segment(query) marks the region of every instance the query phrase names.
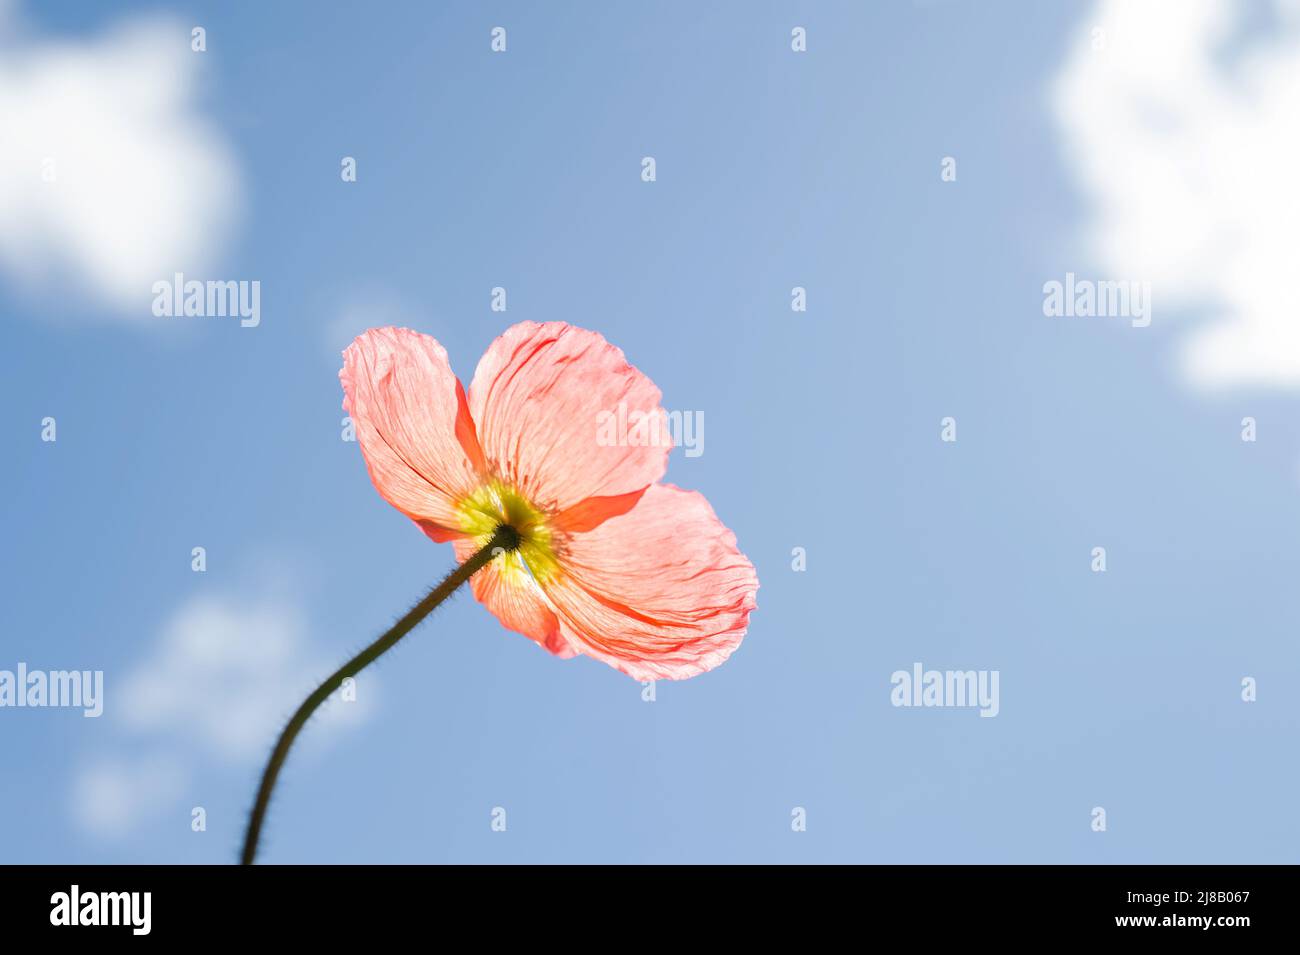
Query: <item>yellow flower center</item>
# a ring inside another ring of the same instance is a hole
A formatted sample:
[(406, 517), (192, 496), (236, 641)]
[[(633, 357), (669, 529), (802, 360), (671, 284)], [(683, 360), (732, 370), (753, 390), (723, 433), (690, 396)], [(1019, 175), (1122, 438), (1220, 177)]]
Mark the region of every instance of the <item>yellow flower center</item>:
[(499, 526), (504, 523), (514, 529), (520, 540), (518, 548), (494, 559), (499, 572), (508, 583), (525, 583), (519, 575), (530, 576), (540, 583), (545, 583), (559, 574), (559, 563), (555, 555), (553, 534), (545, 522), (545, 514), (512, 487), (495, 480), (482, 486), (460, 501), (457, 506), (461, 531), (471, 537), (479, 548), (486, 546)]

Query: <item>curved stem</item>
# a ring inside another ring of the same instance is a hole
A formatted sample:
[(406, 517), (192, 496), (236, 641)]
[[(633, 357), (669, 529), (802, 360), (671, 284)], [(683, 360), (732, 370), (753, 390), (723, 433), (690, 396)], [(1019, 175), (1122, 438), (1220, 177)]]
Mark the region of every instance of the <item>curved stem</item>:
[(266, 765), (248, 825), (241, 857), (241, 864), (248, 865), (254, 862), (263, 822), (277, 778), (294, 741), (310, 716), (347, 678), (355, 676), (394, 645), (477, 571), (493, 559), (498, 552), (513, 550), (518, 546), (518, 534), (510, 527), (502, 524), (488, 543), (452, 572), (389, 630), (327, 678), (297, 709), (282, 732)]

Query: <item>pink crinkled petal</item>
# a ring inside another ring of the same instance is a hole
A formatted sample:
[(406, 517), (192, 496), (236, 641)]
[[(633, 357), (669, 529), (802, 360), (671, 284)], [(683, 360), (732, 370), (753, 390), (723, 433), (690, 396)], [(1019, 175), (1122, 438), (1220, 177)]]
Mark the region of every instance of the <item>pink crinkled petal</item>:
[(737, 548), (734, 534), (720, 522), (702, 494), (659, 483), (650, 487), (630, 511), (610, 517), (589, 531), (568, 534), (560, 553), (562, 573), (542, 584), (559, 619), (561, 633), (577, 651), (600, 660), (639, 680), (684, 679), (717, 667), (738, 647), (746, 631), (750, 612), (756, 607), (757, 576), (751, 563)]
[[(557, 513), (593, 497), (616, 497), (644, 489), (664, 475), (671, 442), (658, 388), (598, 333), (557, 322), (542, 324), (527, 322), (513, 326), (491, 344), (479, 363), (468, 393), (469, 407), (487, 468), (546, 512)], [(621, 405), (625, 420), (645, 416), (643, 429), (619, 433), (601, 422), (618, 420)]]
[(481, 457), (462, 386), (450, 368), (445, 350), (434, 338), (406, 329), (388, 327), (367, 330), (346, 349), (340, 377), (345, 393), (344, 408), (350, 415), (373, 483), (383, 498), (413, 520), (435, 540), (447, 541), (460, 535), (455, 503), (480, 483)]
[[(507, 628), (532, 639), (554, 655), (564, 658), (573, 657), (576, 653), (560, 633), (558, 621), (544, 594), (522, 565), (517, 554), (497, 556), (474, 575), (469, 582), (475, 598)], [(462, 563), (475, 553), (477, 546), (474, 541), (462, 538), (453, 543), (458, 562)]]

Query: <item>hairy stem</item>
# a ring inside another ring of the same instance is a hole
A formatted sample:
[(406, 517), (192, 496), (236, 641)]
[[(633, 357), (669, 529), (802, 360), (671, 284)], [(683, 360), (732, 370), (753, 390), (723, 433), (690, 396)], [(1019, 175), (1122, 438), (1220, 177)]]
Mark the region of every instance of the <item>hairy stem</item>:
[(517, 532), (507, 525), (501, 525), (488, 543), (452, 572), (389, 630), (332, 674), (299, 706), (280, 735), (264, 770), (254, 806), (249, 820), (241, 857), (241, 864), (248, 865), (254, 863), (262, 827), (276, 781), (293, 743), (310, 716), (347, 678), (354, 677), (393, 646), (450, 595), (499, 553), (515, 549), (519, 542)]

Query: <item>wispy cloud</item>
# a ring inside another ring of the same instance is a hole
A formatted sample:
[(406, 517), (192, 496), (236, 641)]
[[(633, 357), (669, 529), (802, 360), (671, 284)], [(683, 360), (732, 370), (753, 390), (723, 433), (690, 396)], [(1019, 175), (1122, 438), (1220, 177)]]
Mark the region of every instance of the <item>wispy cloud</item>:
[(324, 339), (331, 361), (337, 361), (341, 353), (356, 337), (369, 328), (390, 325), (412, 327), (420, 327), (424, 319), (420, 312), (392, 292), (384, 289), (371, 288), (365, 291), (357, 290), (345, 298), (338, 312), (324, 326)]
[[(256, 602), (228, 597), (200, 596), (181, 606), (172, 616), (150, 656), (120, 684), (118, 703), (126, 727), (138, 733), (173, 733), (172, 727), (184, 725), (186, 737), (213, 755), (234, 763), (264, 756), (286, 716), (329, 673), (328, 663), (313, 655), (307, 643), (303, 610), (280, 599)], [(353, 705), (327, 704), (317, 721), (322, 724), (362, 717), (369, 695), (362, 695)]]
[[(288, 715), (336, 664), (310, 646), (304, 609), (290, 598), (227, 594), (194, 596), (175, 610), (146, 656), (114, 686), (105, 713), (113, 729), (113, 741), (81, 770), (72, 785), (73, 816), (90, 831), (106, 836), (124, 836), (144, 817), (166, 809), (188, 788), (198, 763), (253, 767), (264, 758)], [(373, 675), (360, 677), (355, 700), (330, 699), (315, 716), (303, 742), (316, 745), (333, 730), (363, 721), (371, 711), (377, 684)]]
[(1242, 385), (1300, 388), (1300, 283), (1295, 279), (1300, 243), (1294, 224), (1300, 220), (1300, 195), (1290, 182), (1289, 165), (1300, 145), (1300, 1), (1278, 0), (1270, 10), (1273, 21), (1265, 30), (1244, 20), (1253, 6), (1202, 0), (1161, 2), (1103, 0), (1082, 22), (1052, 91), (1067, 162), (1091, 205), (1087, 247), (1096, 265), (1112, 276), (1150, 281), (1165, 316), (1173, 310), (1209, 319), (1191, 329), (1182, 344), (1181, 366), (1190, 382), (1205, 389)]
[(153, 754), (140, 759), (119, 755), (115, 756), (96, 756), (74, 779), (71, 806), (75, 820), (86, 830), (100, 836), (115, 837), (127, 834), (144, 818), (165, 810), (168, 804), (180, 797), (187, 781), (187, 771), (174, 759)]

